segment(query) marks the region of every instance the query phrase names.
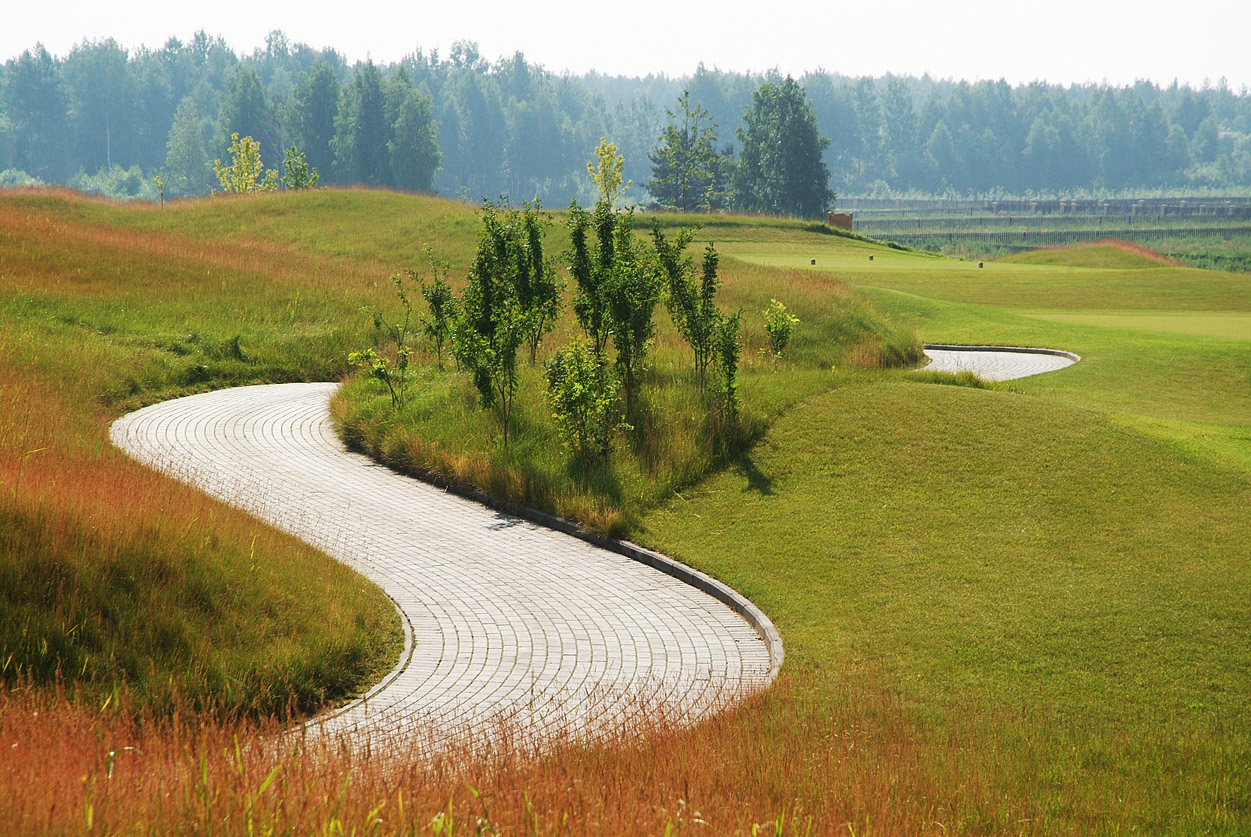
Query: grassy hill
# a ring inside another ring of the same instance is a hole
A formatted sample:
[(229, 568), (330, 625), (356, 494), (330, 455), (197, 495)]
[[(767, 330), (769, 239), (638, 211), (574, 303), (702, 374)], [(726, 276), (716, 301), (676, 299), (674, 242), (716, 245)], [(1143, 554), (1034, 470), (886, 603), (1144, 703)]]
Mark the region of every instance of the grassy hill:
[[(630, 534), (743, 590), (779, 624), (788, 653), (782, 679), (771, 692), (690, 731), (660, 729), (624, 747), (572, 746), (547, 759), (391, 768), (344, 754), (294, 754), (230, 745), (259, 733), (226, 723), (194, 739), (123, 725), (11, 691), (0, 700), (0, 743), (39, 742), (39, 757), (16, 745), (0, 775), (0, 808), (29, 830), (79, 829), (88, 800), (103, 826), (238, 830), (250, 821), (297, 833), (380, 821), (383, 833), (427, 832), (435, 813), (525, 833), (656, 832), (705, 821), (712, 832), (855, 833), (1243, 832), (1251, 826), (1251, 669), (1245, 639), (1251, 632), (1251, 527), (1244, 513), (1251, 498), (1251, 285), (1246, 276), (1162, 265), (1122, 251), (1048, 254), (978, 265), (815, 232), (800, 224), (716, 217), (700, 233), (724, 255), (722, 305), (754, 316), (775, 295), (801, 316), (792, 352), (779, 362), (760, 355), (761, 324), (748, 326), (743, 395), (750, 446), (709, 458), (670, 457), (659, 479), (652, 459), (623, 459), (617, 495), (574, 494), (549, 474), (544, 492), (519, 495), (575, 515), (603, 501)], [(220, 506), (131, 466), (104, 441), (109, 418), (142, 403), (216, 385), (345, 375), (346, 353), (375, 339), (360, 304), (392, 305), (386, 274), (419, 264), (425, 242), (462, 273), (475, 248), (476, 212), (452, 203), (367, 192), (326, 192), (126, 209), (54, 194), (6, 196), (0, 203), (0, 400), (0, 505), (23, 541), (0, 553), (0, 571), (27, 573), (0, 590), (85, 590), (71, 573), (51, 587), (40, 573), (92, 556), (118, 614), (186, 612), (206, 637), (216, 624), (257, 623), (239, 653), (279, 636), (307, 695), (341, 693), (368, 680), (366, 664), (342, 665), (339, 680), (297, 666), (322, 658), (326, 635), (356, 637), (339, 654), (365, 654), (368, 633), (388, 635), (387, 608), (342, 570)], [(524, 473), (547, 443), (535, 379), (523, 404), (533, 438), (506, 456), (463, 381), (426, 363), (407, 415), (410, 446), (486, 463), (483, 474)], [(884, 366), (884, 345), (909, 331), (928, 341), (1044, 345), (1077, 352), (1084, 360), (1062, 372), (984, 388), (931, 385)], [(159, 679), (186, 679), (182, 691), (218, 695), (221, 684), (178, 663), (224, 658), (233, 628), (199, 644), (169, 642)], [(684, 415), (660, 389), (684, 376), (688, 361), (661, 314), (650, 398), (661, 415)], [(69, 603), (37, 623), (48, 602), (32, 598), (13, 637), (64, 634), (97, 604)], [(342, 403), (369, 427), (392, 419), (381, 393), (361, 380)], [(260, 564), (271, 576), (255, 597), (242, 593), (229, 567)], [(136, 596), (152, 578), (171, 591), (174, 604)], [(142, 745), (115, 766), (97, 743)], [(313, 572), (339, 579), (287, 588), (282, 580)], [(68, 778), (22, 795), (56, 764)], [(270, 671), (268, 650), (230, 670)], [(85, 682), (108, 685), (123, 675), (102, 668)], [(142, 568), (144, 584), (129, 583), (117, 566)], [(181, 566), (197, 566), (190, 588), (177, 581)], [(83, 769), (71, 753), (98, 752)]]

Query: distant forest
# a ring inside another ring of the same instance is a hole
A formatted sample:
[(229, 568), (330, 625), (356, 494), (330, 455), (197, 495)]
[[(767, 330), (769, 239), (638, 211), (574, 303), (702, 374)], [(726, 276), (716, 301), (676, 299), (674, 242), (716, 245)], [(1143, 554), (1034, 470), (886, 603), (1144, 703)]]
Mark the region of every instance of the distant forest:
[[(418, 51), (396, 64), (348, 63), (339, 53), (292, 43), (277, 30), (251, 55), (238, 55), (223, 40), (198, 32), (187, 43), (172, 37), (162, 48), (128, 51), (112, 40), (85, 42), (60, 58), (37, 45), (0, 67), (0, 186), (39, 181), (120, 196), (154, 196), (152, 178), (160, 173), (169, 196), (206, 193), (215, 186), (211, 162), (225, 156), (233, 132), (259, 139), (266, 166), (280, 166), (285, 148), (297, 145), (327, 184), (365, 184), (476, 199), (507, 196), (516, 201), (537, 197), (550, 207), (593, 196), (585, 165), (602, 136), (617, 145), (625, 159), (625, 176), (636, 182), (627, 197), (646, 204), (654, 150), (683, 90), (718, 126), (718, 149), (732, 158), (744, 111), (758, 85), (777, 76), (730, 73), (701, 67), (688, 78), (554, 74), (518, 55), (490, 62), (470, 42), (457, 43), (448, 54)], [(975, 83), (909, 77), (855, 78), (821, 72), (799, 78), (828, 146), (823, 151), (832, 189), (842, 196), (949, 196), (1126, 194), (1161, 191), (1244, 192), (1251, 186), (1251, 94), (1219, 84), (1201, 89), (1144, 82), (1132, 86)]]

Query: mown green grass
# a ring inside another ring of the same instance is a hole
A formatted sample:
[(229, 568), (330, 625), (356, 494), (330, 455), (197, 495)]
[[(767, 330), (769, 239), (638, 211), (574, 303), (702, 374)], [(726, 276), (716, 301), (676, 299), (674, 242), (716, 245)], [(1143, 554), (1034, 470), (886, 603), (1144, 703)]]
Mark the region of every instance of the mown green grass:
[(1232, 340), (1251, 341), (1251, 314), (1225, 314), (1210, 312), (1165, 311), (1159, 312), (1111, 312), (1092, 313), (1045, 312), (1028, 315), (1036, 318), (1055, 322), (1097, 326), (1142, 332), (1219, 338)]
[[(1017, 772), (1021, 793), (1037, 811), (1058, 810), (1069, 828), (1132, 823), (1154, 829), (1238, 822), (1251, 783), (1243, 768), (1251, 754), (1251, 730), (1246, 727), (1251, 676), (1244, 642), (1251, 620), (1243, 604), (1251, 592), (1251, 529), (1245, 520), (1251, 480), (1128, 429), (1104, 415), (1029, 395), (909, 383), (856, 382), (807, 400), (775, 425), (762, 443), (734, 467), (647, 518), (644, 539), (722, 578), (761, 605), (777, 623), (787, 644), (787, 666), (820, 695), (848, 670), (875, 669), (928, 726), (956, 728), (954, 713), (974, 712), (1002, 741), (1002, 769)], [(1024, 775), (1045, 764), (1046, 776)]]
[[(1251, 675), (1245, 644), (1251, 526), (1246, 515), (1251, 457), (1251, 368), (1242, 322), (1251, 294), (1247, 277), (1149, 264), (1078, 265), (1090, 254), (1049, 254), (1042, 264), (939, 262), (905, 253), (823, 252), (815, 239), (803, 254), (818, 262), (803, 268), (795, 251), (743, 256), (757, 262), (827, 272), (854, 281), (880, 309), (933, 342), (1050, 346), (1078, 352), (1083, 361), (1065, 371), (981, 389), (884, 382), (851, 384), (808, 400), (779, 421), (760, 445), (730, 470), (645, 520), (647, 541), (682, 556), (746, 592), (777, 620), (788, 643), (788, 664), (805, 669), (813, 685), (838, 674), (833, 664), (883, 666), (892, 687), (938, 728), (951, 725), (946, 712), (986, 712), (986, 725), (999, 731), (1004, 770), (1021, 770), (1020, 785), (1040, 811), (1062, 812), (1058, 821), (1080, 829), (1245, 829), (1251, 784), (1244, 769), (1251, 745), (1246, 701)], [(1026, 752), (1046, 765), (1046, 776), (1028, 775)], [(1000, 728), (994, 707), (1018, 719)]]

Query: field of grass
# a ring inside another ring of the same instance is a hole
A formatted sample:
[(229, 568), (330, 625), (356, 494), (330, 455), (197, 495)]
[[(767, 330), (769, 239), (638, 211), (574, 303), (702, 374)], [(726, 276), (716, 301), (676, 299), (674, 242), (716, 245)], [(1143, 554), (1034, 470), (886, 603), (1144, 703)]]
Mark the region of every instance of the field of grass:
[[(437, 833), (432, 822), (511, 833), (662, 833), (678, 827), (724, 833), (1022, 833), (1240, 833), (1251, 829), (1251, 616), (1244, 604), (1251, 596), (1251, 364), (1242, 315), (1251, 313), (1251, 280), (1089, 251), (978, 264), (895, 250), (790, 224), (719, 218), (701, 234), (726, 255), (722, 303), (749, 310), (777, 294), (802, 317), (792, 356), (780, 364), (757, 357), (745, 375), (744, 400), (759, 434), (753, 447), (643, 498), (622, 523), (631, 536), (702, 568), (747, 594), (779, 625), (788, 654), (781, 681), (769, 692), (693, 730), (649, 729), (641, 739), (613, 746), (571, 746), (541, 760), (463, 758), (436, 767), (272, 745), (266, 719), (186, 724), (186, 717), (116, 715), (7, 678), (0, 709), (0, 816), (23, 831), (221, 830)], [(2, 306), (6, 404), (56, 404), (4, 429), (7, 493), (51, 507), (67, 487), (53, 478), (28, 483), (46, 436), (114, 467), (103, 429), (125, 407), (209, 385), (343, 374), (345, 351), (372, 339), (358, 304), (387, 304), (385, 274), (418, 262), (423, 235), (462, 270), (473, 250), (473, 209), (385, 194), (328, 193), (138, 209), (44, 197), (5, 199), (6, 237)], [(1078, 352), (1084, 360), (1066, 371), (984, 388), (934, 385), (833, 357), (828, 342), (846, 309), (913, 331), (927, 341), (1046, 345)], [(491, 424), (453, 377), (423, 368), (409, 412), (454, 416), (444, 439), (430, 420), (408, 442), (460, 446), (458, 456), (499, 456)], [(190, 518), (167, 518), (175, 503), (139, 497), (135, 513), (173, 555), (190, 519), (233, 514), (204, 500)], [(681, 348), (662, 335), (653, 386), (682, 369)], [(386, 405), (359, 382), (347, 394), (361, 409), (385, 419)], [(220, 525), (219, 543), (249, 546), (233, 525)], [(141, 540), (142, 524), (114, 530), (120, 544)], [(104, 515), (95, 499), (94, 512), (57, 512), (70, 523)], [(191, 493), (150, 477), (185, 506)], [(623, 494), (648, 490), (626, 469)], [(77, 252), (117, 241), (113, 257)], [(549, 497), (557, 508), (569, 490), (554, 481)], [(65, 430), (41, 418), (65, 414)]]

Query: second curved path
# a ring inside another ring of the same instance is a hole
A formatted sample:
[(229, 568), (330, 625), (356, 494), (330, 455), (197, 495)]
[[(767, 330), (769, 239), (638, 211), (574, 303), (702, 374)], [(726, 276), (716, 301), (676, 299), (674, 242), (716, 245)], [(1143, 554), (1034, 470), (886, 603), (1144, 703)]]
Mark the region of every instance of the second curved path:
[(923, 368), (927, 371), (958, 373), (968, 371), (987, 381), (1007, 381), (1058, 370), (1071, 365), (1080, 359), (1077, 355), (1064, 351), (1048, 349), (988, 346), (974, 346), (939, 344), (925, 344), (924, 351), (930, 362)]
[(110, 432), (115, 443), (139, 459), (300, 537), (376, 581), (393, 599), (404, 617), (409, 640), (404, 661), (375, 692), (323, 722), (330, 732), (362, 732), (376, 741), (437, 747), (447, 741), (489, 742), (505, 727), (517, 745), (539, 747), (553, 738), (615, 728), (661, 708), (679, 720), (695, 720), (770, 682), (773, 662), (761, 634), (723, 603), (670, 576), (622, 556), (482, 506), (394, 472), (345, 449), (333, 431), (327, 408), (334, 384), (287, 384), (222, 390), (154, 405), (119, 419)]

